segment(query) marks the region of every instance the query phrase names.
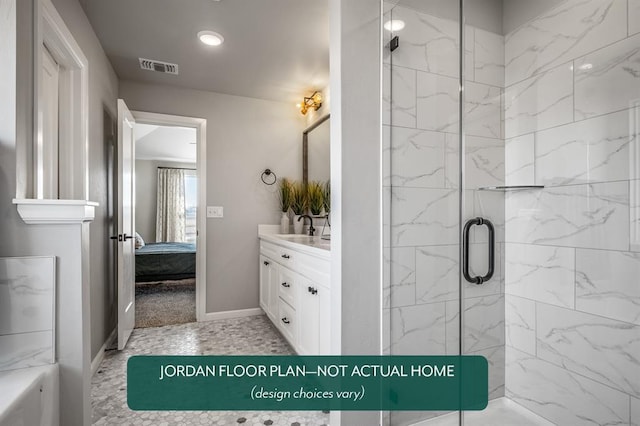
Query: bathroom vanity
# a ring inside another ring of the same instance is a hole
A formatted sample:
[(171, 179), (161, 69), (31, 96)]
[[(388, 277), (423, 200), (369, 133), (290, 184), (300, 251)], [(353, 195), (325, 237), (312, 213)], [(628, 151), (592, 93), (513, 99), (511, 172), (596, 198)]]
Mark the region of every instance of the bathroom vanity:
[(311, 237), (304, 235), (282, 235), (259, 232), (260, 246), (260, 306), (275, 325), (282, 333), (299, 355), (329, 355), (330, 336), (330, 243), (317, 236)]

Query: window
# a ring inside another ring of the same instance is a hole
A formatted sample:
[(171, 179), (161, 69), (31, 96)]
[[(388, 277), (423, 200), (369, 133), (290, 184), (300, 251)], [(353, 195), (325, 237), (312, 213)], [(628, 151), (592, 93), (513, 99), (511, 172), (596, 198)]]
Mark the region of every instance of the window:
[(197, 194), (197, 176), (195, 171), (188, 171), (185, 175), (184, 181), (185, 189), (185, 242), (195, 243), (197, 234), (197, 223), (196, 219), (197, 203), (198, 199)]

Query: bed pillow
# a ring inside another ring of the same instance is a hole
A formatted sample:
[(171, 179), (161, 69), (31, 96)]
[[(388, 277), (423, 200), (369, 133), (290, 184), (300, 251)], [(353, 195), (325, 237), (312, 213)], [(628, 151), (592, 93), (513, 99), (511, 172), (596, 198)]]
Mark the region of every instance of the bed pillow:
[(145, 246), (145, 242), (141, 236), (138, 232), (136, 232), (135, 237), (135, 248), (137, 249), (141, 248)]

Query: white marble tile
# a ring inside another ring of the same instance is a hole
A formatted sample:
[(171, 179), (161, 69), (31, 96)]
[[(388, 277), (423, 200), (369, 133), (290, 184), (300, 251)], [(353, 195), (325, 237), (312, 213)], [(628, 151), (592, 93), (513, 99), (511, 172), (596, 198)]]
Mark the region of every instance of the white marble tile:
[(558, 425), (626, 425), (629, 418), (629, 398), (626, 394), (541, 360), (512, 348), (506, 347), (506, 396), (514, 401)]
[(495, 346), (504, 345), (504, 298), (501, 294), (464, 300), (464, 347), (465, 353), (477, 351)]
[(502, 91), (500, 88), (483, 84), (471, 82), (466, 82), (465, 97), (465, 133), (468, 135), (479, 136), (489, 138), (497, 138), (499, 139), (503, 137), (501, 116), (502, 112)]
[(524, 244), (506, 243), (505, 294), (513, 295), (564, 307), (574, 307), (575, 291), (574, 278), (575, 252), (573, 248), (558, 247)]
[[(383, 124), (388, 125), (416, 128), (416, 71), (409, 69), (385, 64), (383, 68), (383, 86), (391, 85), (390, 93), (383, 97)], [(390, 83), (384, 80), (390, 78)]]
[(640, 0), (628, 0), (628, 5), (629, 9), (628, 14), (628, 34), (632, 35), (640, 32)]
[[(403, 20), (405, 24), (404, 29), (396, 33), (400, 40), (400, 47), (392, 53), (394, 66), (396, 65), (437, 74), (455, 77), (459, 77), (459, 22), (425, 14), (398, 5), (393, 11), (393, 19)], [(473, 55), (472, 33), (466, 44), (467, 58), (472, 59)]]
[(417, 127), (421, 129), (446, 132), (458, 132), (459, 108), (459, 82), (457, 78), (448, 77), (419, 71), (417, 75)]
[(0, 336), (0, 371), (3, 371), (49, 364), (54, 363), (54, 353), (53, 330), (28, 333), (23, 333)]
[(458, 244), (458, 194), (456, 190), (446, 189), (397, 188), (392, 188), (391, 193), (391, 245), (396, 246), (414, 246)]
[(631, 426), (640, 426), (640, 399), (632, 397), (630, 397), (631, 400), (630, 405), (631, 403), (630, 412), (630, 422)]
[(451, 300), (446, 302), (445, 303), (446, 325), (446, 355), (456, 355), (460, 354), (459, 324), (460, 318), (460, 300)]
[(384, 176), (384, 185), (430, 188), (444, 188), (445, 158), (444, 152), (445, 138), (444, 133), (397, 127), (391, 127), (389, 156), (390, 168)]
[(535, 355), (536, 351), (536, 338), (535, 331), (536, 309), (534, 301), (507, 294), (505, 297), (505, 344), (528, 354)]
[(391, 355), (391, 309), (387, 308), (382, 308), (382, 330), (383, 328), (382, 337), (382, 351), (383, 355)]
[[(505, 193), (500, 191), (487, 191), (477, 190), (473, 192), (473, 199), (472, 201), (467, 198), (467, 203), (472, 202), (474, 208), (472, 217), (482, 217), (489, 220), (493, 224), (495, 231), (495, 242), (505, 242)], [(488, 241), (488, 228), (485, 226), (474, 226), (473, 231), (472, 241), (477, 242), (484, 242)]]
[[(504, 161), (505, 155), (503, 139), (488, 138), (475, 136), (466, 136), (465, 163), (465, 176), (466, 188), (471, 189), (486, 186), (495, 186), (504, 184)], [(459, 138), (457, 134), (448, 134), (446, 136), (446, 186), (450, 188), (457, 188), (459, 177)]]
[(577, 249), (576, 254), (576, 309), (582, 311), (610, 318), (633, 323), (640, 325), (640, 286), (638, 282), (640, 275), (640, 253)]
[(629, 114), (626, 110), (538, 132), (535, 138), (535, 166), (536, 184), (547, 186), (625, 180), (630, 179), (629, 164), (629, 146), (635, 139), (635, 135), (631, 134)]
[(636, 106), (640, 103), (640, 34), (639, 34), (577, 59), (574, 64), (575, 70), (575, 119), (583, 119)]
[(430, 303), (449, 300), (454, 300), (458, 298), (459, 274), (459, 245), (447, 245), (445, 246), (438, 246), (420, 247), (416, 248), (416, 298), (418, 303)]
[(504, 87), (505, 66), (504, 47), (504, 36), (483, 30), (479, 29), (475, 29), (474, 50), (474, 81), (500, 87)]
[(535, 185), (535, 134), (531, 133), (523, 136), (505, 140), (505, 185)]
[(537, 75), (505, 89), (505, 125), (505, 138), (511, 138), (544, 129), (568, 123), (573, 121), (573, 73), (570, 64), (563, 64), (542, 74)]
[(511, 191), (506, 196), (505, 221), (507, 242), (533, 243), (537, 244), (620, 250), (629, 250), (629, 200), (627, 181), (549, 188), (541, 190)]
[(415, 249), (412, 247), (395, 247), (391, 248), (386, 248), (384, 252), (385, 268), (389, 270), (390, 284), (402, 284), (415, 282)]
[(640, 252), (640, 180), (633, 180), (629, 181), (630, 189), (630, 251)]
[(55, 257), (32, 257), (30, 258), (0, 258), (0, 335), (50, 330), (54, 329), (55, 279)]
[(504, 396), (505, 374), (505, 346), (498, 346), (469, 353), (467, 355), (477, 355), (484, 356), (487, 360), (489, 369), (488, 373), (489, 396), (489, 400), (502, 397)]
[(536, 335), (537, 339), (537, 356), (540, 358), (599, 382), (636, 396), (640, 396), (640, 364), (638, 360), (640, 352), (640, 326), (607, 319), (602, 317), (539, 303), (537, 309)]
[(441, 355), (445, 353), (445, 303), (435, 303), (433, 304), (394, 308), (391, 309), (391, 352), (395, 355)]
[(518, 28), (505, 37), (506, 80), (508, 85), (518, 82), (540, 72), (551, 68), (626, 37), (626, 2), (618, 0), (568, 0)]

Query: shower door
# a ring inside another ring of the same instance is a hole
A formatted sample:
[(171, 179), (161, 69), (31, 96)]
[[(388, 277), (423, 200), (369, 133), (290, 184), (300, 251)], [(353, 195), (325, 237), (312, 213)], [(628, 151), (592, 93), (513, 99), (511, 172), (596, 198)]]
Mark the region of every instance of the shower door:
[(640, 425), (640, 201), (640, 151), (638, 133), (640, 122), (640, 0), (552, 0), (543, 2), (493, 1), (393, 0), (383, 5), (384, 285), (385, 353), (396, 355), (483, 355), (489, 362), (489, 406), (481, 412), (389, 412), (384, 419), (389, 425), (545, 425), (622, 424)]

